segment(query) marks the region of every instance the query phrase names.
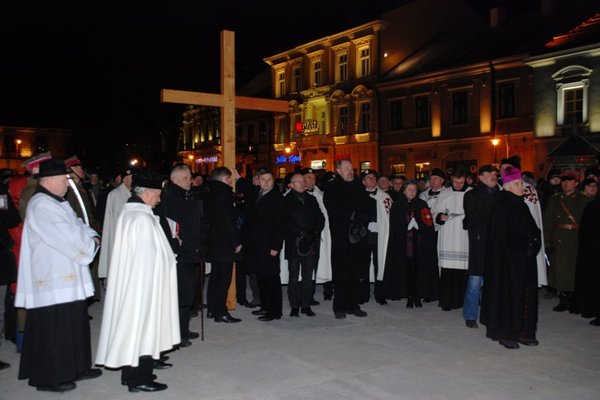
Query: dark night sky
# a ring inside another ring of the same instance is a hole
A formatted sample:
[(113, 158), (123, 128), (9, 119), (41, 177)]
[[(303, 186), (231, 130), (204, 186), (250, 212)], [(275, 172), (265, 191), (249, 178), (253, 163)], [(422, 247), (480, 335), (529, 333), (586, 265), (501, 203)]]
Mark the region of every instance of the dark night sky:
[[(159, 104), (159, 92), (162, 87), (215, 92), (219, 90), (219, 30), (228, 29), (236, 31), (236, 72), (238, 83), (251, 78), (267, 66), (262, 62), (263, 58), (306, 42), (378, 18), (382, 13), (408, 0), (331, 1), (325, 0), (307, 0), (295, 3), (267, 0), (221, 0), (213, 2), (198, 0), (133, 1), (127, 0), (2, 0), (0, 10), (0, 125), (61, 127), (94, 131), (110, 134), (153, 135), (163, 128), (180, 126), (182, 106)], [(471, 0), (484, 14), (489, 4), (503, 1)], [(528, 2), (507, 0), (504, 2), (524, 4)]]

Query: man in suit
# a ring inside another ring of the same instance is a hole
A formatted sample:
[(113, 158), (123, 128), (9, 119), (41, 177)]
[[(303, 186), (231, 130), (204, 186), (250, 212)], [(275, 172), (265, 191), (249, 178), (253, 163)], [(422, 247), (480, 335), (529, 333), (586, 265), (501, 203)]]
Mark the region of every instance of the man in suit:
[[(301, 173), (296, 173), (291, 176), (290, 183), (290, 191), (285, 197), (287, 220), (285, 236), (285, 257), (288, 261), (289, 274), (288, 295), (291, 308), (290, 316), (299, 317), (299, 311), (308, 316), (316, 316), (310, 307), (314, 289), (313, 275), (316, 269), (319, 257), (321, 233), (326, 222), (315, 197), (307, 194), (305, 180)], [(298, 279), (301, 273), (301, 281)]]
[(239, 232), (236, 227), (236, 216), (233, 201), (232, 172), (226, 167), (218, 167), (213, 170), (204, 201), (204, 208), (209, 227), (207, 261), (211, 263), (211, 276), (208, 283), (207, 296), (209, 312), (214, 318), (215, 322), (232, 323), (240, 322), (241, 320), (230, 315), (226, 308), (227, 292), (232, 278), (233, 262), (238, 259), (242, 248)]
[(256, 200), (250, 209), (248, 217), (243, 226), (243, 236), (245, 250), (244, 254), (249, 270), (256, 272), (261, 301), (261, 309), (253, 312), (254, 315), (259, 315), (259, 321), (270, 321), (281, 318), (282, 312), (282, 300), (279, 257), (284, 238), (286, 220), (284, 199), (280, 192), (274, 186), (274, 177), (268, 169), (258, 169), (258, 175), (260, 191)]

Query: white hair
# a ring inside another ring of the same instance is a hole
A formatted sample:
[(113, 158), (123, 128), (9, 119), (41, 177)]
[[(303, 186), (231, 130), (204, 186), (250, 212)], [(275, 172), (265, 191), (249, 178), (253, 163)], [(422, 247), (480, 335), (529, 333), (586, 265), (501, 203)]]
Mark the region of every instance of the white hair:
[(191, 171), (189, 167), (185, 165), (176, 165), (172, 170), (170, 176), (171, 181), (173, 181), (173, 178), (178, 174), (183, 171), (184, 172), (189, 172), (191, 175)]

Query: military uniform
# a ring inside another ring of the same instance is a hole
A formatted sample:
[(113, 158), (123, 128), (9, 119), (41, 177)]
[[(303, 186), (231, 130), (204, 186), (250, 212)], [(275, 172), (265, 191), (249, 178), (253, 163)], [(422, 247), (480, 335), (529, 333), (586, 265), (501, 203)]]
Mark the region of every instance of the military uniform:
[(579, 226), (583, 212), (590, 199), (576, 190), (573, 194), (558, 193), (550, 197), (543, 217), (544, 237), (545, 244), (549, 247), (547, 252), (550, 256), (550, 267), (549, 280), (550, 285), (561, 292), (572, 293), (574, 289), (575, 271), (578, 248), (578, 242)]

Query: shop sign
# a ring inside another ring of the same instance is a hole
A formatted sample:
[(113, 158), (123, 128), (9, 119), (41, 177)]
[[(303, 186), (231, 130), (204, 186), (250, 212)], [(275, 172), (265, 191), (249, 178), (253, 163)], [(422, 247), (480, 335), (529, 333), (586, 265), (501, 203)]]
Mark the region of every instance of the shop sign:
[(216, 163), (218, 160), (218, 156), (215, 155), (213, 156), (200, 157), (195, 160), (195, 162), (199, 164), (202, 163)]
[(317, 170), (325, 169), (326, 167), (326, 160), (312, 160), (310, 166), (311, 164), (311, 168)]
[(396, 154), (391, 154), (387, 155), (386, 160), (389, 163), (398, 163), (407, 162), (407, 157), (406, 153), (394, 153)]
[(304, 120), (302, 126), (302, 133), (306, 135), (308, 134), (319, 133), (319, 122), (316, 120)]
[(301, 162), (301, 157), (298, 155), (293, 155), (287, 156), (283, 155), (281, 156), (277, 156), (276, 159), (276, 164), (282, 164), (288, 162), (292, 164), (296, 164)]

